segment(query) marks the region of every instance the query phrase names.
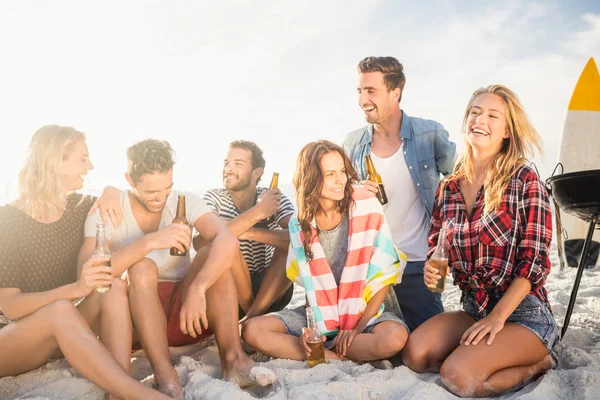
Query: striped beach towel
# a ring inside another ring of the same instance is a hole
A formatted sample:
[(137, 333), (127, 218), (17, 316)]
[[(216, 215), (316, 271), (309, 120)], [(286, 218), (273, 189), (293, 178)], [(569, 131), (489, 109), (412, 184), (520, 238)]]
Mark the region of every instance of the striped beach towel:
[[(367, 304), (378, 291), (387, 286), (399, 283), (407, 261), (406, 255), (398, 250), (393, 243), (389, 227), (384, 217), (382, 206), (373, 194), (362, 188), (354, 188), (353, 197), (355, 204), (349, 211), (349, 241), (347, 258), (338, 288), (319, 240), (314, 219), (312, 225), (311, 249), (314, 255), (313, 261), (308, 262), (304, 251), (303, 242), (304, 237), (296, 215), (289, 221), (290, 243), (286, 272), (289, 279), (305, 288), (309, 305), (313, 308), (318, 328), (322, 336), (354, 328), (362, 316)], [(368, 322), (367, 326), (371, 324), (380, 316), (384, 309), (383, 303), (377, 314)]]

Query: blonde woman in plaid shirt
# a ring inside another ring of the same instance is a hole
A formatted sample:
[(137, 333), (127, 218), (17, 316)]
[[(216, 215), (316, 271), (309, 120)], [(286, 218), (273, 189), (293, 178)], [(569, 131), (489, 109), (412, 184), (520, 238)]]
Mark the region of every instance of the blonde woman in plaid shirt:
[[(549, 250), (552, 232), (551, 211), (546, 190), (536, 174), (527, 164), (536, 149), (541, 152), (540, 137), (529, 121), (516, 94), (504, 86), (495, 85), (476, 90), (470, 100), (464, 117), (463, 130), (466, 144), (465, 149), (453, 173), (439, 184), (430, 230), (429, 243), (431, 257), (443, 221), (452, 217), (456, 221), (449, 259), (455, 284), (461, 289), (463, 311), (447, 312), (433, 317), (413, 332), (403, 352), (404, 363), (416, 372), (439, 371), (442, 382), (450, 391), (461, 397), (491, 396), (520, 387), (541, 375), (553, 366), (552, 348), (558, 337), (558, 329), (551, 312), (544, 284), (550, 271)], [(426, 262), (424, 278), (426, 285), (435, 285), (441, 276)]]

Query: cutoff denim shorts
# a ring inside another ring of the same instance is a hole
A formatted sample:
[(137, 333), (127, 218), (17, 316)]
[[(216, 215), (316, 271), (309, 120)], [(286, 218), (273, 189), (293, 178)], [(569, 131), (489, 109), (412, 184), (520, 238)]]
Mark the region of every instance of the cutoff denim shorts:
[[(302, 336), (302, 328), (307, 327), (306, 310), (305, 306), (286, 309), (269, 314), (276, 316), (283, 324), (288, 334), (298, 337)], [(394, 292), (391, 289), (384, 302), (385, 308), (383, 313), (371, 324), (365, 327), (361, 333), (369, 333), (379, 324), (386, 321), (394, 321), (399, 323), (406, 329), (407, 333), (411, 333), (403, 317)], [(333, 347), (334, 340), (337, 334), (327, 335), (327, 340), (323, 346), (328, 349)]]
[[(540, 338), (550, 354), (555, 357), (552, 350), (558, 339), (559, 335), (558, 327), (552, 314), (546, 305), (538, 298), (530, 294), (528, 294), (512, 313), (506, 321), (518, 324), (527, 328)], [(488, 291), (489, 301), (485, 310), (478, 312), (473, 290), (469, 290), (463, 296), (463, 310), (477, 321), (483, 318), (491, 312), (501, 297), (501, 293), (496, 290)]]

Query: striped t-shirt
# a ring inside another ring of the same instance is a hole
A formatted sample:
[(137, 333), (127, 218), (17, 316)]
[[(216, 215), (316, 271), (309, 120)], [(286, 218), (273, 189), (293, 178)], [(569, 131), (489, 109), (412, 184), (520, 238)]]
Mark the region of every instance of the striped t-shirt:
[[(251, 274), (261, 272), (270, 264), (274, 251), (274, 247), (260, 242), (245, 240), (240, 240), (240, 247)], [(229, 189), (219, 188), (204, 192), (203, 199), (210, 210), (224, 220), (230, 220), (240, 215), (239, 211), (236, 207), (230, 195)], [(282, 193), (282, 198), (280, 204), (280, 208), (276, 214), (273, 222), (268, 225), (269, 230), (275, 230), (282, 229), (278, 224), (283, 218), (294, 215), (294, 208), (290, 200)], [(257, 199), (269, 189), (262, 187), (257, 187)], [(258, 227), (266, 227), (266, 225), (256, 226)]]

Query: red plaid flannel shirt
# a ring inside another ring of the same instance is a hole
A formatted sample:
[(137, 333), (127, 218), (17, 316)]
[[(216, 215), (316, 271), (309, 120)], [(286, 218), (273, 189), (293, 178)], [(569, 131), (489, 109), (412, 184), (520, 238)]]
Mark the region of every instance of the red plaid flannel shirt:
[(480, 312), (486, 308), (489, 298), (483, 286), (491, 284), (503, 293), (508, 289), (514, 277), (523, 277), (529, 279), (532, 285), (531, 294), (537, 297), (551, 309), (544, 285), (551, 268), (549, 253), (552, 234), (552, 216), (547, 191), (535, 172), (529, 167), (523, 166), (514, 174), (507, 187), (498, 210), (484, 214), (484, 193), (483, 188), (479, 190), (471, 217), (467, 215), (466, 204), (457, 182), (451, 182), (446, 186), (441, 198), (438, 191), (430, 227), (429, 237), (430, 257), (436, 245), (442, 221), (455, 217), (454, 234), (450, 248), (449, 263), (452, 268), (454, 280), (464, 294), (469, 288), (470, 283), (474, 282), (477, 286), (475, 297)]

